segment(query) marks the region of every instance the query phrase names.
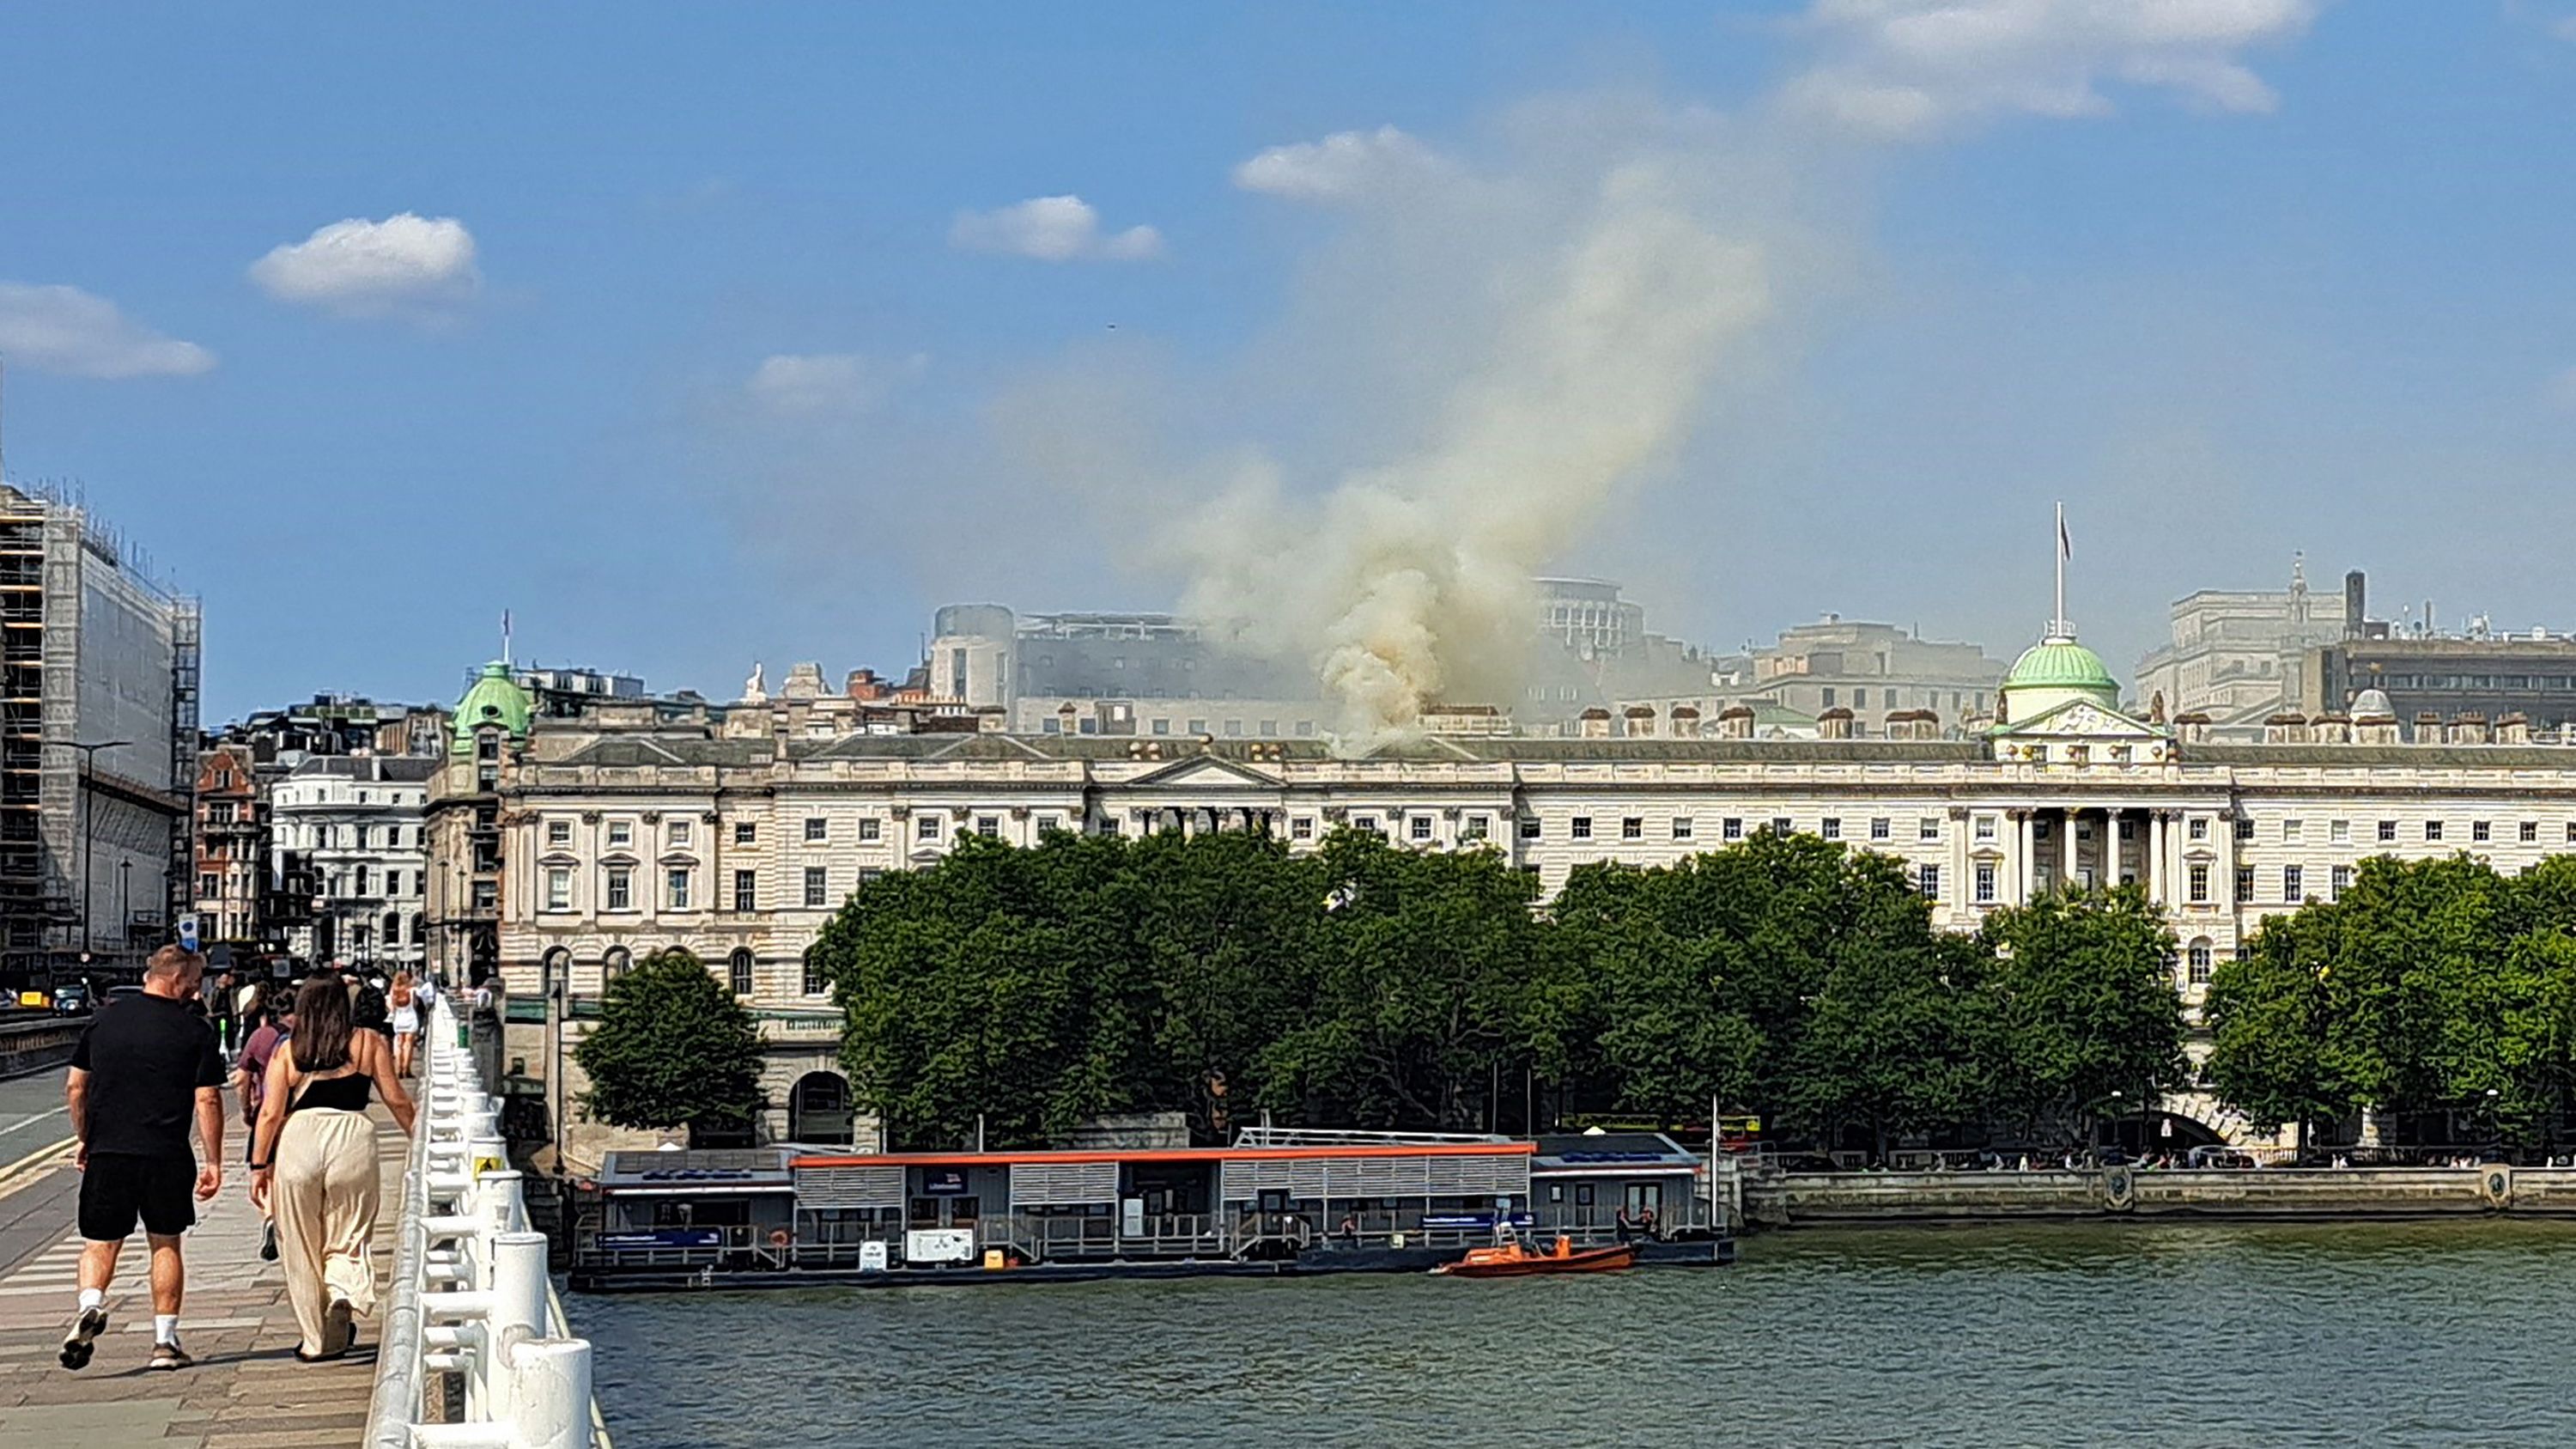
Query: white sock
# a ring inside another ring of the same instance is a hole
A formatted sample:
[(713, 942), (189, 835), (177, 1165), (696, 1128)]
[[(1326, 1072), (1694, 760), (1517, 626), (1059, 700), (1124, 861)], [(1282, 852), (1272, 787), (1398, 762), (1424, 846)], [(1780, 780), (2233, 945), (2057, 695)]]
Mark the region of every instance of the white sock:
[(155, 1343), (176, 1343), (179, 1314), (156, 1314), (154, 1318)]
[(104, 1290), (100, 1288), (83, 1288), (78, 1291), (77, 1308), (84, 1311), (96, 1307), (104, 1307)]

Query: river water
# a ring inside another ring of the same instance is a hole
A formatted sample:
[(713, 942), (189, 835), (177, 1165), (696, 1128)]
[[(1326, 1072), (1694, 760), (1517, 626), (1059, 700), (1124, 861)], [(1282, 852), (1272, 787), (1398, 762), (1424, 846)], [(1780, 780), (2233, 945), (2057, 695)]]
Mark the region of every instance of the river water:
[(596, 1389), (622, 1448), (1060, 1444), (1607, 1445), (2480, 1445), (2576, 1443), (2576, 1225), (2476, 1221), (2397, 1225), (2074, 1225), (1805, 1231), (1749, 1237), (1738, 1266), (1549, 1280), (1461, 1281), (1412, 1276), (568, 1298), (574, 1324), (599, 1346)]

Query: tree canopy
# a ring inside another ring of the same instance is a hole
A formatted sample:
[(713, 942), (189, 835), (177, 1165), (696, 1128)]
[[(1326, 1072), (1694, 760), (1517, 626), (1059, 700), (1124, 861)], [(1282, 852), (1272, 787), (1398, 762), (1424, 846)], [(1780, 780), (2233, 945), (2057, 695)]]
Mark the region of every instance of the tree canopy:
[(1369, 834), (1340, 832), (1309, 853), (1255, 835), (1054, 836), (1026, 850), (970, 836), (937, 866), (864, 883), (814, 947), (848, 1020), (843, 1054), (856, 1094), (905, 1146), (971, 1141), (980, 1115), (989, 1143), (1041, 1143), (1101, 1114), (1176, 1110), (1217, 1138), (1257, 1109), (1298, 1125), (1456, 1130), (1536, 1124), (1523, 1109), (1541, 1080), (1567, 1112), (1700, 1121), (1713, 1108), (1769, 1116), (1817, 1140), (1975, 1132), (2000, 1121), (2072, 1139), (2113, 1086), (2135, 1093), (2179, 1081), (2180, 1014), (2168, 971), (2172, 941), (2134, 892), (2093, 893), (1997, 916), (1983, 937), (1942, 933), (1896, 861), (1811, 837), (1765, 833), (1667, 867), (1583, 866), (1552, 904), (1497, 851), (1411, 851)]
[(2519, 876), (2502, 876), (2484, 861), (2464, 855), (2429, 861), (2367, 860), (2339, 900), (2315, 902), (2265, 923), (2238, 960), (2217, 968), (2206, 1009), (2213, 1040), (2209, 1076), (2220, 1097), (2261, 1126), (2329, 1121), (2364, 1108), (2408, 1119), (2443, 1114), (2449, 1129), (2531, 1146), (2552, 1144), (2576, 1086), (2576, 857), (2556, 857)]
[(646, 1129), (689, 1128), (694, 1139), (741, 1140), (766, 1104), (759, 1085), (761, 1054), (758, 1029), (749, 1011), (689, 951), (673, 949), (656, 953), (606, 985), (599, 1024), (574, 1048), (574, 1057), (591, 1080), (584, 1102), (595, 1117), (617, 1126)]

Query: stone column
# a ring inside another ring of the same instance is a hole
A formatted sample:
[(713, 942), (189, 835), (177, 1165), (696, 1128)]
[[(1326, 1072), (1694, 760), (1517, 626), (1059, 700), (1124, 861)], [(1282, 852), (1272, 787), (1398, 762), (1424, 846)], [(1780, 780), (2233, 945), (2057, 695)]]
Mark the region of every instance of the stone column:
[(2012, 891), (2013, 904), (2027, 905), (2034, 895), (2034, 874), (2036, 870), (2034, 812), (2027, 807), (2012, 812), (2015, 832), (2015, 854)]
[(2150, 901), (2160, 912), (2168, 908), (2166, 846), (2169, 832), (2168, 813), (2161, 809), (2150, 809), (2146, 814), (2147, 831), (2145, 844), (2148, 866), (2148, 895)]
[(1953, 807), (1950, 813), (1950, 835), (1949, 862), (1944, 868), (1943, 888), (1935, 909), (1947, 909), (1954, 918), (1963, 918), (1970, 912), (1973, 893), (1971, 886), (1972, 859), (1973, 813), (1964, 807)]

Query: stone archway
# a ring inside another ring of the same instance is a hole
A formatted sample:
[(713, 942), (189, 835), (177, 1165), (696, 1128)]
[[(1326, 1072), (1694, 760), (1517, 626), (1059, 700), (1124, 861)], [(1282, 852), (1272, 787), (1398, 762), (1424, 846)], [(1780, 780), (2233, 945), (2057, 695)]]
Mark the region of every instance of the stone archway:
[(853, 1116), (849, 1084), (836, 1073), (816, 1070), (799, 1078), (791, 1089), (788, 1107), (788, 1139), (799, 1143), (848, 1145), (853, 1142)]

